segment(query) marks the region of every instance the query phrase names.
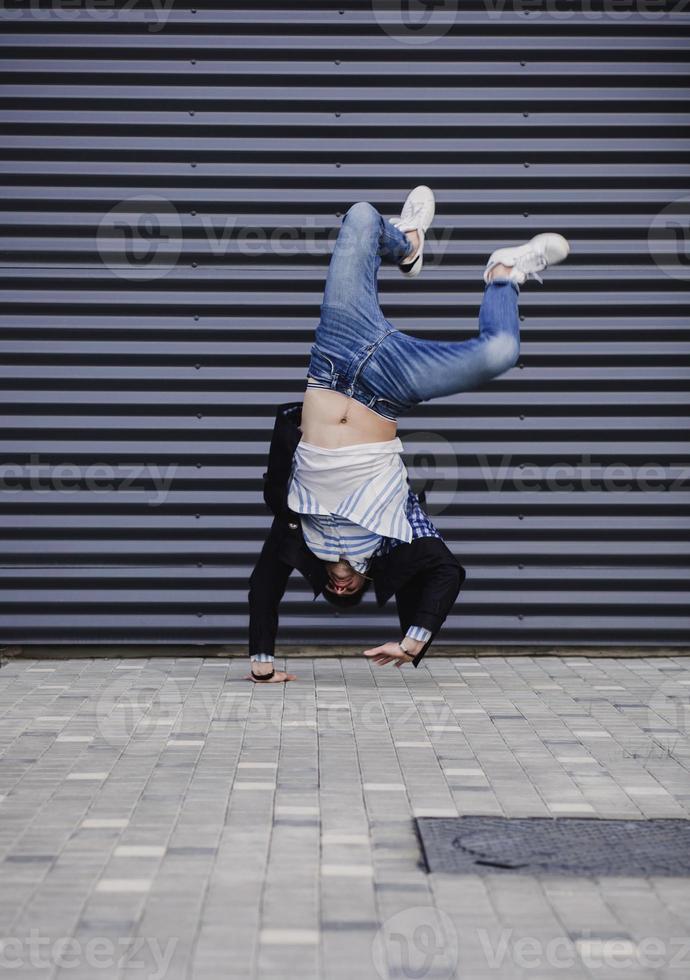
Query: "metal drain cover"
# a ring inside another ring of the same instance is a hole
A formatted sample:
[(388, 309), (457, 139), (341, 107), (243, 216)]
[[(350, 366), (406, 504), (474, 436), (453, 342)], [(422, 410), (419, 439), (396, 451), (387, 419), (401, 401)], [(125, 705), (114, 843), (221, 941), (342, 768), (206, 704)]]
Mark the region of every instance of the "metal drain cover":
[(460, 873), (515, 872), (588, 876), (605, 875), (647, 875), (690, 876), (690, 821), (681, 819), (615, 820), (576, 818), (508, 818), (485, 816), (467, 816), (456, 818), (420, 818), (416, 821), (428, 871)]

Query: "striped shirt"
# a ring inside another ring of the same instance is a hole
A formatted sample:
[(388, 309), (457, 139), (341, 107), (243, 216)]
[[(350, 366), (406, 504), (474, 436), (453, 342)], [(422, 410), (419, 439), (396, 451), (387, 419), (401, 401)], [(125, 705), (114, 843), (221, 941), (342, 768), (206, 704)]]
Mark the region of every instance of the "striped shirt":
[[(425, 537), (433, 537), (441, 539), (441, 535), (435, 527), (423, 509), (417, 495), (409, 488), (406, 506), (406, 515), (411, 527), (414, 540)], [(401, 541), (391, 538), (382, 538), (380, 546), (377, 552), (377, 556), (384, 556), (390, 553)]]
[(295, 451), (288, 493), (288, 507), (295, 513), (300, 514), (305, 544), (322, 561), (335, 562), (345, 558), (357, 572), (365, 573), (383, 538), (390, 538), (409, 543), (414, 536), (406, 513), (408, 492), (407, 473), (401, 457), (403, 446), (398, 437), (389, 441), (326, 449), (301, 441)]

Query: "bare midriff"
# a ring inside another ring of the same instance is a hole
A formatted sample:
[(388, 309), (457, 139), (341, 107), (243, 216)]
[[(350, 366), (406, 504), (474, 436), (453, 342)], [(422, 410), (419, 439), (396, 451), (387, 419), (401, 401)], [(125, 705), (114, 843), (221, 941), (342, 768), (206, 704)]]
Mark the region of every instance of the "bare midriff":
[(351, 445), (390, 441), (396, 437), (397, 423), (384, 418), (354, 399), (333, 390), (322, 388), (307, 388), (304, 397), (302, 411), (301, 429), (304, 440), (313, 445), (329, 449), (336, 449)]

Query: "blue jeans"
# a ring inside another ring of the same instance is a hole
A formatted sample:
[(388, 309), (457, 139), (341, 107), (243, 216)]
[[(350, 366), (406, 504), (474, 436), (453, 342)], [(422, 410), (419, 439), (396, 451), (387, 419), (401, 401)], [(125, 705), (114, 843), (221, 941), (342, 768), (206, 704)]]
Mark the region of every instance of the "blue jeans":
[(382, 258), (397, 264), (413, 251), (409, 239), (369, 204), (362, 201), (352, 206), (344, 217), (331, 259), (319, 322), (309, 364), (309, 387), (329, 388), (352, 397), (385, 418), (394, 421), (421, 402), (473, 389), (515, 365), (519, 352), (518, 286), (507, 279), (495, 279), (486, 287), (479, 315), (479, 335), (467, 341), (431, 341), (403, 333), (385, 319), (378, 300), (377, 275)]

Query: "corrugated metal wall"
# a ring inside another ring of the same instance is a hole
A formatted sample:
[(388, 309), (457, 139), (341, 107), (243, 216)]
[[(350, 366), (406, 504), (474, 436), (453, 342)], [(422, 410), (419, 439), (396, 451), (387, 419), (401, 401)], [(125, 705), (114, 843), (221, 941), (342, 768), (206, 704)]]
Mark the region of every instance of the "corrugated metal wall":
[[(114, 7), (44, 1), (4, 8), (2, 182), (2, 481), (1, 634), (4, 641), (244, 642), (247, 577), (270, 521), (259, 494), (274, 408), (300, 396), (330, 248), (342, 212), (355, 200), (367, 199), (392, 216), (410, 185), (427, 181), (439, 196), (432, 259), (417, 282), (384, 272), (380, 293), (389, 318), (411, 332), (434, 338), (462, 338), (474, 332), (481, 291), (479, 271), (491, 249), (548, 228), (563, 231), (573, 242), (572, 260), (522, 292), (523, 350), (520, 366), (478, 392), (425, 405), (400, 428), (416, 484), (425, 479), (438, 525), (468, 570), (467, 586), (442, 639), (470, 643), (676, 643), (688, 641), (687, 357), (688, 179), (684, 62), (690, 18), (682, 3), (469, 3), (260, 2), (129, 0)], [(322, 600), (315, 605), (296, 575), (283, 604), (283, 641), (379, 641), (395, 633), (393, 606), (336, 619)]]

